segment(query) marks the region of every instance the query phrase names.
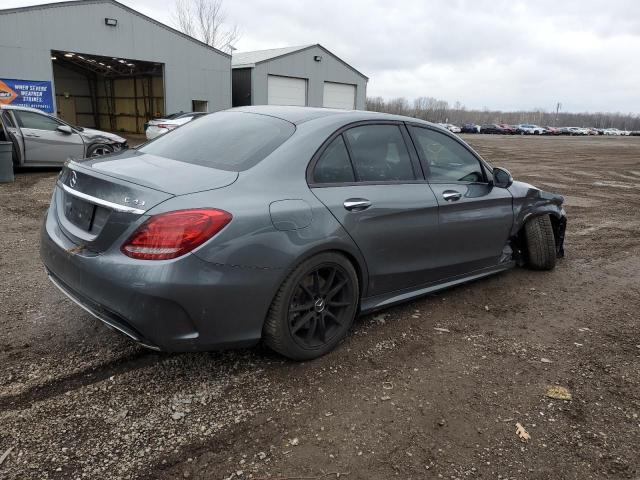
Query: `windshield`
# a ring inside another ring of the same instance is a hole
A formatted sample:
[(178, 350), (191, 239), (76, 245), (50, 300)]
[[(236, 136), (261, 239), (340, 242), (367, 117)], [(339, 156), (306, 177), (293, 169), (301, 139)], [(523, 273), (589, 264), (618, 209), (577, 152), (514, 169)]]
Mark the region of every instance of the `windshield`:
[(294, 125), (283, 120), (269, 116), (240, 112), (220, 112), (204, 116), (196, 122), (191, 122), (150, 142), (139, 149), (140, 152), (146, 153), (188, 163), (230, 171), (241, 171), (252, 167), (268, 156), (294, 133), (295, 129)]

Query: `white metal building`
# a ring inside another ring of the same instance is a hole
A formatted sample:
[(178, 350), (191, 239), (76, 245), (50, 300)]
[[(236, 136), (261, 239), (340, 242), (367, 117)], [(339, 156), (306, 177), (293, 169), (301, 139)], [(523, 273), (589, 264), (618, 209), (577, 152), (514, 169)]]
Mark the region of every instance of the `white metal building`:
[(232, 59), (233, 91), (233, 106), (270, 104), (275, 105), (291, 105), (350, 109), (365, 109), (367, 77), (320, 45), (317, 44), (240, 53), (234, 53)]
[(0, 102), (33, 106), (54, 113), (73, 124), (110, 130), (141, 132), (146, 121), (156, 116), (177, 111), (215, 111), (231, 107), (231, 56), (211, 47), (113, 0), (81, 0), (0, 10)]

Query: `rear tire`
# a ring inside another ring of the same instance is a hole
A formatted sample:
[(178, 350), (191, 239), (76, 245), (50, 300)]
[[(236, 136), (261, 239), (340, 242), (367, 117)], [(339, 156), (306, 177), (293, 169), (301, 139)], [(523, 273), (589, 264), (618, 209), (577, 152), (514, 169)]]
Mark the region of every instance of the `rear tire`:
[(269, 310), (263, 329), (264, 343), (273, 350), (291, 359), (300, 361), (314, 359), (331, 351), (344, 338), (351, 326), (356, 314), (359, 296), (358, 276), (351, 262), (339, 253), (327, 252), (315, 256), (303, 262), (294, 269), (285, 280), (278, 291)]
[(556, 249), (554, 233), (549, 215), (542, 215), (529, 220), (524, 226), (527, 249), (527, 265), (531, 268), (537, 270), (550, 270), (554, 268), (556, 263)]

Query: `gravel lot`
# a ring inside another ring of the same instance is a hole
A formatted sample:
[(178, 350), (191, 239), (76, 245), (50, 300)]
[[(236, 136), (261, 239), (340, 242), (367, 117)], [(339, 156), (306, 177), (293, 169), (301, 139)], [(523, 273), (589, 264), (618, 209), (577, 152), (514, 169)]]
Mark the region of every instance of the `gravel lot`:
[[(517, 269), (359, 319), (353, 332), (336, 352), (312, 363), (290, 363), (261, 347), (244, 351), (174, 355), (153, 353), (138, 347), (95, 321), (50, 285), (39, 262), (37, 233), (56, 178), (57, 171), (19, 173), (15, 184), (0, 184), (0, 454), (12, 448), (0, 466), (0, 479), (228, 478), (317, 479), (459, 478), (524, 479), (571, 478), (581, 479), (636, 478), (640, 477), (640, 137), (515, 137), (478, 135), (465, 138), (490, 162), (509, 168), (516, 178), (565, 195), (569, 219), (565, 257), (551, 273)], [(555, 384), (569, 389), (572, 400), (546, 398), (546, 389)], [(520, 423), (532, 437), (524, 444), (516, 435), (516, 423)]]

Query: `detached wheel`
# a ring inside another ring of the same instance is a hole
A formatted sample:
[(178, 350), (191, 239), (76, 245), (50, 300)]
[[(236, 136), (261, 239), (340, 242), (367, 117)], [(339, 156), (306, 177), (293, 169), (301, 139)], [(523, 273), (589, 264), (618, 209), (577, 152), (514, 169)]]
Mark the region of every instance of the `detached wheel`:
[(342, 255), (335, 253), (323, 253), (311, 258), (301, 264), (289, 275), (280, 288), (270, 308), (263, 330), (263, 338), (267, 346), (279, 353), (294, 360), (307, 360), (319, 357), (331, 351), (347, 333), (353, 322), (357, 308), (359, 294), (358, 277), (352, 264)]
[(527, 264), (530, 268), (538, 270), (550, 270), (554, 268), (556, 263), (556, 249), (554, 233), (549, 215), (541, 215), (530, 220), (524, 225), (527, 248)]
[(114, 152), (114, 148), (112, 146), (105, 144), (97, 144), (89, 147), (87, 153), (87, 157), (96, 157), (108, 154)]

